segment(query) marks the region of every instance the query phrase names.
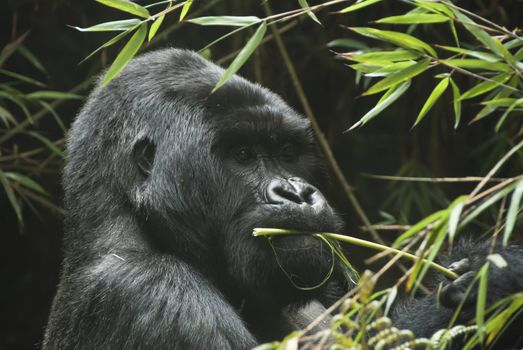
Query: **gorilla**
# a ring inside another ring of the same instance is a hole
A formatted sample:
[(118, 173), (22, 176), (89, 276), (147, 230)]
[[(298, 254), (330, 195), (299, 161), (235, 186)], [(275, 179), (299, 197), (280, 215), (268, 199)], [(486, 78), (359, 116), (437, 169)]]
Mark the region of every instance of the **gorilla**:
[[(67, 143), (67, 161), (63, 177), (67, 215), (65, 224), (64, 257), (60, 282), (53, 304), (43, 344), (44, 349), (247, 349), (282, 336), (314, 319), (353, 285), (345, 268), (333, 258), (330, 248), (321, 240), (308, 236), (279, 237), (269, 240), (252, 237), (254, 227), (288, 228), (309, 231), (340, 232), (343, 223), (320, 191), (329, 183), (329, 175), (308, 121), (292, 109), (277, 95), (236, 75), (219, 90), (211, 92), (224, 70), (193, 52), (179, 49), (165, 49), (137, 57), (109, 84), (95, 88), (72, 126)], [(396, 321), (422, 336), (445, 327), (452, 316), (453, 306), (462, 291), (457, 281), (446, 286), (444, 306), (432, 295), (396, 308)], [(523, 288), (523, 252), (519, 247), (498, 250), (510, 264), (504, 270), (491, 273), (496, 279), (488, 291), (493, 301)], [(467, 262), (467, 270), (474, 271), (485, 261), (487, 251), (466, 249), (453, 259)]]

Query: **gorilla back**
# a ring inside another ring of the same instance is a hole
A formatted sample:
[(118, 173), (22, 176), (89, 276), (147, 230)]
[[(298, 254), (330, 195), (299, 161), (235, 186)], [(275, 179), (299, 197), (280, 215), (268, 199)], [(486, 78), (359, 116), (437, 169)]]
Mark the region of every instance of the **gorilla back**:
[[(327, 304), (338, 298), (346, 283), (339, 267), (321, 242), (309, 237), (282, 238), (273, 240), (272, 247), (266, 240), (252, 237), (253, 227), (278, 227), (315, 231), (339, 231), (342, 224), (318, 188), (328, 182), (321, 157), (307, 121), (270, 91), (236, 76), (215, 93), (210, 93), (224, 70), (189, 51), (167, 49), (137, 57), (109, 84), (95, 88), (73, 125), (67, 145), (67, 162), (63, 178), (67, 215), (62, 276), (45, 335), (44, 349), (115, 348), (187, 349), (191, 348), (244, 349), (288, 332), (296, 326), (285, 311), (291, 305), (302, 305), (309, 302)], [(326, 284), (309, 291), (297, 288), (318, 285), (333, 267), (334, 271)]]

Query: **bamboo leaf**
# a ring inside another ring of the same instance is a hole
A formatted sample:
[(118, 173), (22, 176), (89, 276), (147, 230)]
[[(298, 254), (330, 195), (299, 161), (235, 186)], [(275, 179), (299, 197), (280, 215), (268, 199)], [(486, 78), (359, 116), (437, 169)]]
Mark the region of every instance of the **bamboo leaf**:
[(424, 59), (404, 69), (390, 75), (380, 81), (367, 90), (363, 95), (369, 95), (377, 93), (385, 90), (392, 86), (400, 83), (410, 79), (420, 74), (426, 70), (429, 66), (429, 59)]
[(417, 38), (405, 33), (390, 31), (386, 31), (373, 28), (361, 27), (349, 27), (347, 28), (361, 35), (372, 38), (392, 43), (399, 46), (407, 49), (414, 50), (422, 52), (426, 52), (433, 56), (433, 57), (437, 57), (437, 53), (435, 51), (431, 46)]
[(436, 86), (423, 106), (413, 126), (414, 127), (421, 121), (447, 88), (449, 84), (449, 78), (445, 78), (439, 82)]
[(500, 52), (498, 47), (491, 36), (484, 30), (478, 27), (476, 23), (471, 19), (458, 10), (453, 10), (456, 17), (471, 34), (480, 42), (485, 46), (495, 53), (502, 57), (504, 55)]
[(263, 38), (265, 34), (267, 27), (266, 23), (262, 21), (262, 23), (237, 56), (221, 77), (212, 91), (213, 93), (218, 89), (230, 79), (243, 65), (251, 55), (257, 47)]
[(508, 107), (518, 100), (515, 98), (497, 98), (499, 99), (495, 99), (481, 102), (482, 105), (490, 106), (495, 107)]
[(86, 57), (79, 63), (82, 63), (84, 62), (101, 50), (114, 44), (122, 39), (135, 29), (138, 27), (135, 27), (128, 30), (117, 35), (93, 51)]
[(517, 106), (523, 102), (523, 98), (517, 100), (507, 108), (503, 114), (499, 119), (495, 127), (495, 131), (498, 132), (499, 132), (500, 129), (505, 120), (508, 116)]
[(6, 172), (5, 174), (4, 172), (5, 177), (19, 183), (24, 186), (36, 192), (38, 192), (45, 195), (49, 195), (48, 194), (40, 185), (30, 178), (24, 175), (17, 173), (10, 172)]
[(398, 16), (392, 16), (383, 18), (376, 21), (377, 23), (400, 24), (413, 24), (436, 23), (441, 23), (449, 21), (449, 18), (446, 16), (438, 14), (428, 14), (415, 13), (411, 14), (407, 14)]
[(319, 24), (322, 25), (322, 24), (319, 20), (315, 14), (315, 13), (310, 10), (310, 7), (306, 0), (298, 0), (299, 3), (302, 8), (306, 10), (307, 15), (314, 21)]
[(393, 62), (411, 60), (419, 58), (420, 54), (416, 52), (399, 49), (400, 50), (390, 51), (362, 52), (360, 51), (349, 53), (341, 54), (341, 57), (357, 62), (373, 64), (371, 63), (376, 62)]
[(493, 263), (494, 263), (495, 266), (499, 268), (504, 268), (508, 266), (508, 264), (507, 262), (500, 254), (496, 253), (495, 254), (491, 254), (487, 256), (487, 260)]
[(28, 134), (43, 143), (51, 152), (55, 154), (61, 158), (63, 158), (63, 152), (53, 143), (50, 140), (43, 136), (35, 132), (30, 131), (32, 132), (28, 132)]
[(243, 27), (251, 25), (257, 23), (261, 22), (260, 18), (253, 16), (209, 16), (207, 17), (200, 17), (187, 20), (188, 22), (200, 25), (207, 26), (230, 26)]
[(149, 41), (155, 36), (165, 17), (165, 15), (161, 15), (163, 16), (159, 16), (152, 24), (149, 29), (148, 41)]
[(330, 48), (333, 47), (341, 47), (355, 49), (367, 49), (368, 45), (358, 40), (351, 39), (345, 38), (339, 38), (341, 39), (336, 39), (328, 43), (327, 44), (326, 46)]
[[(482, 119), (486, 117), (496, 110), (496, 106), (485, 106), (473, 119), (471, 122), (472, 123)], [(508, 89), (501, 89), (501, 91), (494, 96), (493, 100), (509, 97), (513, 92), (512, 90)], [(519, 80), (519, 78), (515, 74), (510, 81), (506, 84), (509, 86), (514, 87), (518, 84)]]
[(411, 227), (406, 231), (399, 236), (394, 242), (393, 247), (396, 248), (400, 245), (399, 244), (412, 236), (418, 233), (425, 228), (430, 224), (434, 223), (434, 222), (446, 219), (446, 215), (448, 215), (448, 210), (440, 210), (428, 216), (417, 223)]
[(128, 42), (120, 52), (106, 73), (103, 81), (102, 86), (106, 85), (109, 81), (113, 79), (127, 64), (134, 56), (137, 52), (144, 41), (147, 33), (147, 24), (142, 24), (138, 29), (134, 35), (130, 38)]
[(10, 185), (8, 179), (6, 178), (4, 173), (0, 170), (0, 183), (1, 183), (3, 187), (7, 197), (12, 207), (15, 212), (17, 219), (20, 224), (23, 220), (20, 206), (17, 200), (13, 190)]
[(355, 11), (368, 6), (372, 5), (381, 1), (382, 0), (368, 0), (364, 1), (361, 1), (354, 4), (343, 9), (338, 12), (339, 13), (341, 14)]
[(128, 0), (96, 0), (96, 1), (105, 5), (109, 7), (115, 8), (120, 10), (126, 12), (136, 15), (143, 18), (147, 18), (151, 16), (148, 10), (140, 5)]
[(511, 77), (510, 74), (503, 73), (491, 78), (491, 81), (484, 81), (478, 84), (472, 88), (462, 94), (461, 100), (469, 99), (483, 94), (494, 89), (507, 81)]
[(23, 45), (20, 45), (17, 49), (18, 52), (32, 65), (37, 69), (43, 73), (46, 74), (48, 73), (43, 65), (35, 55), (28, 49)]
[(21, 81), (40, 87), (45, 87), (45, 84), (32, 78), (28, 77), (24, 75), (20, 74), (10, 71), (4, 69), (0, 69), (0, 74), (13, 78), (17, 80)]
[(124, 31), (132, 28), (142, 22), (138, 19), (134, 18), (135, 19), (130, 19), (114, 21), (102, 23), (90, 27), (84, 28), (74, 26), (70, 26), (78, 31), (85, 32), (96, 32), (119, 31)]
[(477, 299), (476, 308), (476, 323), (478, 327), (477, 333), (482, 343), (485, 336), (485, 330), (484, 326), (486, 303), (487, 297), (488, 275), (489, 264), (487, 261), (483, 266), (478, 273), (479, 279), (479, 283)]
[(454, 240), (463, 208), (467, 199), (467, 196), (460, 196), (456, 202), (455, 200), (455, 205), (450, 212), (448, 226), (449, 240), (451, 244)]
[(187, 0), (182, 9), (180, 14), (179, 21), (181, 22), (185, 18), (193, 3), (193, 0)]
[(497, 56), (489, 53), (488, 53), (476, 50), (469, 50), (457, 47), (448, 46), (436, 45), (439, 47), (445, 50), (452, 52), (458, 53), (469, 56), (477, 58), (484, 61), (491, 62), (498, 62), (502, 59)]
[(0, 105), (0, 117), (4, 123), (5, 127), (9, 127), (9, 123), (11, 123), (16, 126), (17, 122), (15, 118), (10, 111), (6, 109)]
[(455, 82), (451, 79), (450, 78), (451, 87), (452, 85), (453, 97), (453, 106), (455, 117), (454, 130), (455, 128), (456, 130), (459, 125), (461, 117), (461, 97), (459, 88)]
[(360, 126), (365, 124), (376, 116), (389, 106), (395, 101), (405, 92), (406, 92), (410, 85), (410, 79), (404, 82), (394, 86), (389, 89), (380, 100), (376, 106), (375, 106), (369, 111), (356, 123), (348, 130), (352, 130)]
[(491, 71), (510, 72), (511, 68), (506, 64), (499, 62), (488, 62), (480, 60), (474, 59), (449, 59), (441, 61), (452, 66), (456, 66), (461, 68), (470, 69), (484, 70)]
[(25, 95), (29, 99), (59, 99), (63, 100), (74, 99), (81, 99), (85, 98), (83, 96), (71, 93), (65, 92), (46, 90), (41, 90), (43, 91), (38, 91)]

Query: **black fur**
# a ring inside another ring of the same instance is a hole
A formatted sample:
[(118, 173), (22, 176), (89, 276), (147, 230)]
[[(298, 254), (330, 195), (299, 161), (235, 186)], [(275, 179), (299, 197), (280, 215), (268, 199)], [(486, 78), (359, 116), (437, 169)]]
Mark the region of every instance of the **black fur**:
[[(67, 216), (62, 276), (45, 335), (44, 349), (248, 349), (261, 342), (280, 337), (322, 312), (321, 304), (327, 305), (340, 297), (348, 285), (338, 264), (327, 284), (312, 290), (297, 289), (295, 285), (310, 287), (322, 281), (333, 265), (331, 252), (321, 241), (308, 237), (275, 238), (271, 247), (266, 239), (252, 237), (254, 227), (274, 227), (318, 231), (340, 231), (342, 224), (319, 190), (328, 180), (322, 159), (307, 120), (294, 111), (278, 96), (237, 76), (216, 92), (210, 93), (224, 70), (191, 52), (169, 49), (147, 54), (135, 59), (110, 83), (93, 91), (74, 124), (69, 137), (64, 181)], [(426, 298), (422, 306), (405, 307), (396, 319), (423, 336), (444, 325), (449, 316), (432, 298)], [(492, 292), (494, 298), (512, 290), (497, 287)], [(520, 291), (523, 278), (520, 271), (516, 278)], [(522, 254), (518, 250), (516, 263), (523, 265)], [(514, 261), (511, 253), (505, 255), (510, 264)], [(421, 329), (418, 323), (431, 319)], [(283, 270), (294, 278), (292, 284)]]

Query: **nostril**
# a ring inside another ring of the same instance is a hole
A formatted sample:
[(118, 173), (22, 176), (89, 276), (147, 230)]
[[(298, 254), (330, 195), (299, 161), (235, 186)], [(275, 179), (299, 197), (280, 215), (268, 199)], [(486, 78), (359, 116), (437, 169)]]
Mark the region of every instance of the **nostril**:
[(283, 187), (276, 187), (274, 190), (277, 195), (282, 198), (290, 201), (293, 202), (300, 204), (304, 202), (304, 199), (296, 192), (292, 190), (294, 189), (287, 189)]
[(306, 203), (311, 205), (314, 204), (315, 200), (314, 196), (315, 192), (316, 192), (314, 188), (310, 187), (305, 187), (301, 192), (301, 196)]

